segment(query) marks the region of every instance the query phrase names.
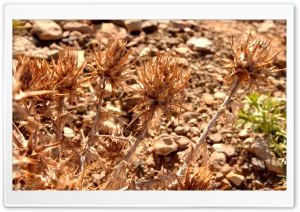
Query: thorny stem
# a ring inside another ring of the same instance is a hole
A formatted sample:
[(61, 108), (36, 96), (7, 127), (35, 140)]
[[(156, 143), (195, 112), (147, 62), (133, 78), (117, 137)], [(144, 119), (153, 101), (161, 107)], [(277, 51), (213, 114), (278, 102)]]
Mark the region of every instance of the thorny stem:
[[(56, 142), (62, 139), (63, 135), (63, 134), (61, 130), (60, 124), (61, 120), (61, 115), (63, 114), (64, 102), (64, 96), (60, 96), (58, 100), (57, 115), (57, 117), (55, 121), (54, 120), (54, 125), (53, 127), (56, 132), (55, 134), (56, 138)], [(57, 158), (59, 158), (60, 150), (62, 148), (57, 148), (52, 150), (52, 154)]]
[(106, 81), (104, 79), (102, 85), (102, 86), (99, 97), (97, 98), (99, 98), (97, 108), (97, 110), (93, 126), (91, 133), (91, 136), (90, 136), (88, 141), (87, 144), (88, 149), (92, 144), (94, 140), (96, 134), (98, 130), (98, 124), (101, 111), (102, 106), (103, 94), (103, 93), (105, 90)]
[(93, 143), (94, 141), (94, 139), (98, 130), (98, 124), (101, 111), (103, 97), (103, 93), (105, 90), (106, 81), (103, 78), (102, 86), (99, 91), (100, 93), (98, 97), (99, 98), (97, 106), (97, 110), (93, 125), (92, 131), (91, 132), (87, 143), (85, 147), (84, 152), (81, 158), (81, 165), (80, 169), (81, 171), (81, 175), (79, 178), (78, 183), (81, 190), (82, 188), (82, 184), (85, 168), (84, 170), (84, 166), (86, 161), (86, 155), (87, 151)]
[(234, 83), (233, 87), (230, 93), (225, 100), (218, 110), (214, 116), (209, 122), (207, 126), (201, 135), (197, 143), (191, 156), (192, 157), (187, 157), (182, 167), (178, 170), (177, 174), (180, 176), (184, 174), (187, 168), (190, 161), (196, 157), (197, 153), (198, 150), (201, 144), (203, 143), (207, 136), (211, 128), (219, 117), (224, 111), (229, 104), (231, 98), (238, 88), (240, 83), (240, 79), (237, 78)]
[[(121, 162), (116, 166), (115, 166), (111, 175), (112, 176), (118, 175), (119, 178), (124, 178), (121, 176), (125, 176), (124, 170), (124, 164), (126, 165), (134, 154), (135, 153), (138, 146), (142, 140), (146, 132), (155, 113), (156, 108), (156, 104), (151, 104), (149, 110), (143, 112), (146, 112), (141, 116), (140, 117), (142, 127), (140, 130), (136, 140), (133, 146), (132, 147)], [(109, 180), (114, 178), (110, 177), (105, 186), (104, 189), (111, 189), (112, 187), (111, 188), (112, 184), (115, 189), (117, 186), (117, 190), (122, 189), (123, 186), (124, 188), (124, 184), (122, 184), (120, 188), (118, 184), (118, 181), (114, 180), (115, 181)]]
[(142, 140), (146, 132), (153, 117), (155, 112), (155, 107), (153, 104), (150, 108), (149, 113), (148, 111), (146, 118), (145, 116), (145, 121), (141, 124), (143, 125), (141, 130), (140, 131), (138, 136), (134, 144), (127, 154), (124, 159), (124, 161), (128, 162), (133, 154), (134, 154), (137, 148), (137, 147)]

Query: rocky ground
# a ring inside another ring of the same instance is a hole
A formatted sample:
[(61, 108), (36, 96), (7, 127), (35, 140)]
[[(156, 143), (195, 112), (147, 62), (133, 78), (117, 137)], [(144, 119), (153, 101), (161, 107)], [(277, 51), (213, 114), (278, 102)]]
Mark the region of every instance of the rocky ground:
[[(247, 20), (243, 21), (227, 20), (182, 20), (112, 21), (84, 21), (16, 21), (13, 33), (13, 58), (20, 54), (48, 59), (57, 58), (59, 51), (65, 47), (74, 47), (78, 52), (79, 60), (91, 60), (90, 48), (101, 43), (104, 47), (112, 37), (116, 37), (128, 40), (127, 47), (132, 49), (129, 58), (131, 62), (144, 55), (156, 56), (159, 52), (169, 52), (174, 55), (179, 55), (179, 60), (185, 71), (192, 70), (192, 76), (185, 91), (189, 94), (185, 99), (185, 107), (190, 111), (185, 111), (178, 119), (173, 116), (171, 121), (163, 117), (153, 122), (149, 130), (144, 143), (138, 150), (136, 157), (131, 166), (139, 180), (152, 179), (163, 166), (166, 173), (172, 173), (177, 170), (180, 165), (180, 160), (190, 142), (196, 142), (209, 121), (222, 103), (229, 91), (229, 87), (220, 82), (227, 72), (221, 68), (222, 62), (215, 56), (232, 58), (228, 38), (233, 35), (237, 43), (239, 38), (244, 39), (248, 36), (250, 31), (256, 36), (262, 36), (268, 40), (272, 39), (271, 55), (283, 50), (277, 57), (275, 64), (280, 68), (286, 68), (286, 21), (273, 21)], [(249, 130), (226, 125), (219, 120), (211, 130), (207, 139), (209, 154), (209, 166), (216, 171), (213, 179), (216, 183), (216, 188), (226, 187), (232, 190), (251, 190), (277, 188), (281, 186), (281, 179), (277, 174), (284, 174), (285, 170), (276, 165), (275, 157), (266, 145), (266, 139), (263, 135), (250, 133)], [(272, 97), (286, 98), (286, 70), (268, 77), (274, 86), (261, 89), (263, 93), (271, 93)], [(104, 104), (107, 109), (113, 110), (126, 121), (131, 119), (129, 111), (132, 107), (130, 100), (123, 100), (106, 98)], [(91, 184), (95, 189), (105, 174), (99, 170), (97, 163), (91, 163), (86, 172), (86, 182)], [(248, 91), (247, 89), (240, 89), (234, 97), (237, 102), (242, 102)], [(86, 105), (78, 105), (77, 109), (84, 113), (89, 109)], [(108, 129), (115, 128), (114, 123), (109, 121), (105, 123)], [(125, 136), (130, 134), (130, 128), (124, 131)], [(65, 128), (68, 132), (72, 135), (72, 129)], [(90, 72), (88, 66), (84, 71)]]

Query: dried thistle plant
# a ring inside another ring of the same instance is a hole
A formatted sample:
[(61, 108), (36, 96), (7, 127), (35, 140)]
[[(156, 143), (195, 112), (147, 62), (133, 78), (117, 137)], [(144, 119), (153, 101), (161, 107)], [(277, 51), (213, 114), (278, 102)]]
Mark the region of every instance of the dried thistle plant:
[(134, 114), (132, 122), (141, 117), (141, 131), (134, 145), (124, 160), (128, 160), (132, 154), (136, 149), (155, 114), (156, 111), (164, 113), (169, 119), (172, 113), (179, 112), (178, 109), (183, 109), (182, 103), (184, 96), (184, 88), (191, 76), (191, 71), (190, 71), (184, 75), (182, 67), (179, 66), (178, 57), (174, 57), (164, 54), (159, 53), (154, 62), (151, 57), (147, 63), (143, 57), (141, 67), (137, 68), (137, 75), (136, 79), (140, 89), (136, 90), (136, 94), (132, 97), (138, 99), (138, 103), (133, 109)]
[(112, 86), (112, 92), (114, 97), (115, 91), (118, 87), (123, 87), (124, 81), (128, 78), (128, 74), (127, 69), (129, 65), (127, 63), (130, 50), (126, 51), (126, 46), (127, 42), (116, 39), (109, 42), (105, 50), (101, 52), (101, 44), (97, 50), (96, 47), (92, 53), (93, 61), (94, 65), (89, 64), (87, 65), (94, 70), (89, 79), (92, 81), (100, 79), (97, 87), (95, 92), (97, 97), (98, 97), (97, 110), (91, 134), (87, 143), (87, 147), (90, 147), (94, 141), (96, 133), (98, 132), (99, 120), (102, 112), (101, 109), (102, 100), (104, 95), (106, 83), (110, 82)]
[(90, 77), (82, 77), (84, 67), (86, 63), (84, 60), (81, 65), (79, 64), (78, 57), (75, 51), (71, 49), (65, 49), (59, 53), (59, 57), (57, 61), (52, 60), (53, 71), (51, 84), (54, 84), (53, 90), (56, 90), (60, 96), (66, 95), (70, 98), (70, 103), (75, 103), (75, 99), (78, 98), (81, 92), (80, 90), (83, 86), (83, 84), (89, 81)]
[(250, 92), (254, 91), (255, 89), (259, 90), (260, 85), (273, 85), (266, 78), (272, 73), (280, 71), (273, 63), (276, 57), (280, 52), (276, 53), (275, 55), (271, 56), (270, 55), (271, 44), (272, 40), (268, 41), (268, 42), (261, 38), (252, 37), (250, 32), (249, 36), (245, 42), (236, 45), (233, 40), (233, 36), (229, 40), (229, 44), (232, 51), (233, 60), (229, 59), (221, 58), (220, 59), (224, 64), (224, 68), (228, 70), (228, 74), (224, 77), (223, 81), (228, 84), (234, 84), (235, 81), (238, 80), (241, 87), (242, 86), (248, 83)]
[(13, 97), (15, 101), (20, 101), (20, 100), (24, 101), (29, 98), (37, 98), (39, 95), (39, 98), (47, 98), (52, 95), (53, 91), (51, 85), (49, 85), (51, 75), (48, 74), (51, 70), (49, 63), (45, 60), (40, 60), (42, 59), (35, 58), (31, 61), (30, 57), (24, 56), (19, 55), (17, 59), (17, 65), (15, 70), (13, 74)]
[[(134, 116), (132, 122), (139, 118), (141, 119), (140, 125), (141, 127), (135, 142), (121, 163), (114, 168), (108, 180), (102, 189), (120, 189), (125, 186), (126, 168), (127, 163), (135, 152), (139, 144), (142, 140), (156, 111), (161, 110), (169, 117), (177, 108), (182, 108), (182, 101), (184, 93), (183, 91), (184, 87), (189, 80), (191, 73), (190, 71), (185, 75), (183, 75), (182, 67), (179, 67), (177, 56), (176, 58), (166, 55), (159, 54), (153, 63), (151, 56), (147, 63), (144, 59), (141, 67), (137, 68), (137, 77), (136, 79), (139, 84), (139, 88), (134, 96), (138, 101), (137, 105), (133, 108)], [(119, 181), (124, 183), (115, 182), (115, 179)]]
[[(96, 96), (98, 97), (97, 110), (92, 129), (82, 155), (81, 160), (81, 170), (82, 174), (81, 179), (83, 178), (84, 171), (84, 167), (89, 149), (96, 139), (102, 141), (97, 134), (99, 130), (99, 124), (101, 116), (104, 117), (102, 107), (102, 100), (104, 96), (105, 88), (107, 82), (110, 82), (112, 87), (112, 96), (115, 96), (115, 90), (119, 87), (123, 88), (124, 82), (128, 77), (129, 72), (127, 70), (130, 65), (127, 64), (130, 50), (126, 51), (126, 46), (127, 42), (116, 39), (110, 42), (109, 42), (105, 50), (101, 52), (101, 44), (99, 49), (94, 49), (94, 53), (93, 51), (92, 54), (94, 65), (89, 65), (94, 71), (92, 74), (91, 81), (99, 79), (96, 88)], [(120, 182), (126, 182), (125, 177), (126, 163), (120, 162), (113, 170), (105, 184), (101, 186), (101, 189), (114, 189), (124, 185)], [(107, 154), (114, 157), (111, 158), (119, 158), (123, 153), (124, 146), (119, 142), (112, 142), (112, 140), (108, 140), (108, 145), (105, 144), (105, 142), (100, 142), (101, 145), (109, 151), (116, 147), (120, 150), (117, 154)], [(117, 185), (115, 185), (114, 176), (118, 176), (120, 183)], [(124, 139), (122, 142), (126, 147), (126, 142), (123, 143)], [(124, 174), (117, 174), (121, 172)]]
[[(273, 86), (267, 79), (271, 74), (282, 70), (273, 65), (273, 64), (276, 57), (281, 51), (271, 56), (270, 57), (271, 44), (272, 40), (268, 41), (261, 38), (252, 37), (250, 32), (247, 39), (244, 43), (235, 44), (233, 40), (233, 36), (229, 39), (228, 39), (230, 47), (232, 51), (233, 60), (222, 58), (219, 59), (224, 63), (223, 67), (228, 71), (227, 75), (222, 80), (227, 84), (228, 84), (237, 89), (246, 85), (249, 85), (249, 91), (252, 92), (256, 90), (260, 91), (259, 87), (264, 85)], [(233, 125), (237, 119), (237, 116), (239, 105), (237, 102), (229, 100), (227, 105), (223, 105), (226, 109), (221, 117), (224, 121), (224, 123), (230, 123)], [(232, 95), (235, 91), (235, 89), (232, 89)], [(228, 112), (230, 107), (232, 112)]]
[[(52, 60), (51, 62), (35, 58), (32, 60), (28, 57), (18, 57), (18, 62), (14, 74), (13, 97), (13, 101), (14, 108), (13, 112), (15, 117), (22, 116), (23, 118), (14, 119), (14, 134), (18, 135), (20, 131), (26, 136), (20, 137), (15, 137), (14, 141), (15, 145), (14, 158), (20, 160), (29, 159), (36, 162), (25, 166), (14, 166), (14, 172), (22, 173), (22, 179), (26, 180), (27, 184), (32, 186), (27, 189), (39, 189), (43, 187), (46, 189), (64, 189), (63, 186), (56, 183), (67, 168), (72, 175), (76, 172), (78, 157), (74, 157), (74, 155), (78, 156), (78, 152), (72, 142), (64, 136), (63, 129), (66, 123), (71, 127), (73, 126), (70, 112), (63, 113), (65, 96), (68, 96), (72, 103), (74, 98), (78, 97), (80, 93), (79, 89), (86, 80), (82, 75), (83, 68), (85, 63), (78, 67), (78, 60), (77, 56), (73, 51), (66, 49), (61, 52), (57, 61)], [(72, 177), (72, 185), (76, 182)], [(66, 184), (66, 188), (73, 189)], [(65, 179), (71, 179), (70, 176)]]
[(142, 65), (137, 71), (137, 81), (140, 87), (140, 89), (136, 91), (134, 97), (138, 99), (138, 103), (133, 110), (135, 114), (135, 119), (148, 111), (155, 110), (161, 110), (169, 119), (172, 113), (178, 112), (178, 109), (182, 109), (184, 107), (182, 105), (184, 97), (184, 91), (183, 89), (189, 80), (190, 78), (191, 72), (186, 73), (188, 74), (183, 75), (183, 69), (179, 65), (178, 61), (178, 57), (173, 57), (159, 53), (157, 57), (153, 63), (151, 56), (147, 64), (143, 57)]
[[(99, 135), (103, 122), (110, 115), (101, 106), (104, 95), (106, 83), (111, 83), (113, 97), (117, 88), (125, 86), (124, 82), (129, 76), (127, 60), (131, 50), (126, 50), (126, 42), (116, 39), (108, 43), (107, 48), (102, 52), (100, 47), (92, 52), (93, 64), (88, 64), (94, 71), (88, 75), (84, 73), (85, 62), (79, 66), (77, 55), (70, 49), (62, 51), (58, 59), (50, 62), (38, 59), (32, 60), (28, 57), (19, 57), (16, 71), (14, 73), (13, 97), (14, 105), (14, 115), (19, 118), (13, 121), (13, 156), (14, 160), (13, 169), (14, 180), (19, 187), (22, 183), (28, 186), (20, 188), (28, 190), (32, 189), (81, 190), (85, 188), (83, 181), (87, 168), (86, 163), (93, 156), (106, 170), (104, 183), (97, 188), (107, 190), (118, 190), (127, 185), (129, 190), (152, 190), (156, 189), (169, 190), (212, 190), (214, 186), (211, 180), (215, 172), (208, 167), (208, 151), (204, 142), (211, 128), (218, 118), (223, 115), (227, 121), (234, 122), (239, 104), (230, 100), (238, 88), (248, 85), (251, 92), (263, 85), (271, 85), (266, 78), (272, 73), (280, 71), (272, 64), (277, 54), (269, 57), (271, 41), (267, 42), (260, 38), (252, 38), (250, 33), (246, 41), (236, 45), (232, 38), (228, 40), (232, 51), (233, 59), (220, 58), (228, 72), (223, 81), (232, 86), (231, 91), (215, 115), (209, 122), (195, 146), (190, 148), (182, 166), (177, 172), (168, 175), (161, 170), (155, 179), (137, 182), (134, 174), (128, 180), (128, 163), (143, 139), (153, 117), (165, 114), (169, 120), (172, 115), (184, 109), (183, 102), (185, 95), (184, 88), (191, 76), (191, 72), (183, 73), (183, 68), (179, 66), (179, 58), (159, 53), (155, 59), (151, 58), (147, 61), (143, 56), (141, 66), (136, 68), (136, 80), (139, 86), (133, 97), (138, 100), (136, 106), (132, 109), (133, 115), (132, 122), (139, 120), (140, 127), (135, 141), (131, 143), (129, 137), (123, 137), (121, 133), (117, 136), (110, 132), (109, 135)], [(94, 119), (87, 118), (92, 129), (86, 138), (81, 128), (82, 135), (75, 138), (64, 136), (63, 129), (68, 126), (78, 133), (73, 124), (73, 112), (65, 109), (64, 100), (68, 97), (71, 104), (76, 103), (79, 98), (85, 95), (83, 89), (86, 83), (91, 83), (91, 92), (97, 96), (97, 102), (88, 103), (98, 108)], [(191, 174), (195, 162), (200, 154), (202, 158), (202, 163), (198, 170)], [(96, 149), (90, 148), (95, 140), (102, 151), (97, 153)], [(77, 144), (78, 138), (85, 141)]]
[[(224, 77), (223, 81), (231, 85), (231, 90), (229, 94), (226, 98), (223, 103), (208, 124), (201, 135), (195, 147), (195, 151), (192, 157), (185, 161), (182, 167), (177, 171), (178, 175), (184, 175), (188, 170), (188, 166), (189, 162), (195, 158), (199, 149), (200, 145), (204, 142), (211, 128), (218, 118), (222, 115), (226, 121), (235, 122), (237, 113), (237, 108), (238, 104), (231, 99), (235, 92), (241, 87), (248, 83), (249, 85), (249, 90), (252, 91), (256, 88), (258, 90), (260, 85), (271, 85), (266, 78), (272, 73), (277, 72), (282, 70), (277, 69), (273, 64), (275, 58), (280, 52), (272, 56), (269, 56), (270, 48), (271, 41), (267, 42), (260, 38), (251, 38), (251, 31), (249, 35), (245, 42), (236, 46), (233, 41), (233, 37), (229, 40), (229, 44), (232, 50), (233, 60), (222, 58), (220, 58), (223, 63), (225, 63), (224, 68), (228, 70), (228, 74)], [(232, 113), (228, 112), (228, 107), (231, 107)]]
[(128, 73), (127, 69), (130, 65), (127, 64), (129, 53), (130, 55), (130, 49), (126, 50), (126, 43), (128, 42), (116, 39), (109, 42), (107, 46), (105, 51), (101, 51), (101, 44), (97, 50), (96, 47), (92, 53), (93, 60), (95, 64), (94, 66), (90, 65), (94, 71), (95, 78), (99, 77), (105, 82), (110, 82), (112, 86), (113, 97), (118, 86), (123, 88), (123, 83), (128, 77)]

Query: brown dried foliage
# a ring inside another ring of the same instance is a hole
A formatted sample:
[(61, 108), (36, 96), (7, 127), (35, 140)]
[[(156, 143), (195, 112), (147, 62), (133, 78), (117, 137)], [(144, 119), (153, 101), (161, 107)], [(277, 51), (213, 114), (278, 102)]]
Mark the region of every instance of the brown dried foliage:
[(128, 57), (130, 53), (130, 49), (126, 51), (126, 46), (127, 42), (116, 39), (110, 41), (104, 51), (101, 51), (101, 43), (98, 49), (94, 48), (94, 50), (92, 53), (94, 64), (89, 66), (94, 70), (94, 77), (99, 77), (105, 81), (111, 83), (113, 92), (113, 96), (115, 93), (115, 89), (119, 87), (123, 87), (123, 83), (128, 77), (128, 73), (127, 69), (130, 65), (127, 64)]
[[(191, 72), (183, 73), (183, 68), (179, 66), (178, 58), (159, 53), (154, 61), (151, 57), (147, 63), (144, 56), (140, 67), (136, 67), (136, 74), (135, 79), (139, 86), (132, 97), (138, 100), (132, 111), (131, 123), (139, 119), (141, 125), (136, 139), (132, 139), (134, 132), (127, 138), (122, 133), (122, 129), (118, 129), (106, 135), (102, 132), (104, 121), (116, 116), (102, 107), (106, 82), (111, 83), (114, 97), (117, 89), (126, 86), (126, 80), (130, 78), (127, 61), (130, 51), (126, 49), (126, 42), (116, 39), (108, 43), (104, 51), (95, 48), (92, 53), (93, 62), (88, 64), (84, 62), (79, 65), (77, 56), (74, 50), (66, 49), (61, 52), (57, 60), (48, 61), (39, 59), (19, 56), (16, 70), (13, 74), (13, 190), (81, 190), (85, 189), (94, 190), (209, 190), (215, 189), (211, 179), (215, 172), (208, 167), (208, 150), (203, 142), (195, 152), (191, 146), (187, 151), (185, 161), (186, 169), (178, 174), (173, 173), (167, 174), (161, 169), (155, 179), (143, 181), (136, 181), (136, 176), (130, 168), (129, 157), (136, 152), (137, 147), (144, 137), (152, 118), (156, 112), (164, 113), (168, 119), (174, 114), (184, 109), (183, 102), (185, 95), (184, 88), (191, 76)], [(231, 84), (239, 80), (241, 85), (249, 83), (251, 89), (264, 83), (268, 84), (265, 78), (272, 72), (277, 70), (272, 64), (275, 56), (269, 57), (270, 45), (261, 39), (251, 39), (250, 34), (245, 44), (234, 46), (233, 39), (229, 41), (233, 52), (234, 60), (220, 59), (225, 63), (224, 67), (230, 72), (223, 80)], [(105, 173), (97, 186), (91, 185), (87, 180), (86, 172), (87, 165), (97, 164), (98, 170)], [(85, 103), (96, 112), (92, 116), (87, 112), (80, 113), (70, 108), (79, 103)], [(223, 107), (232, 107), (236, 117), (236, 104), (230, 104), (229, 98)], [(198, 156), (202, 156), (202, 162), (197, 171), (193, 172), (197, 166), (196, 160)], [(86, 65), (92, 67), (93, 72), (85, 74), (84, 69)], [(71, 128), (74, 135), (66, 135), (65, 127)], [(79, 126), (74, 123), (79, 119), (83, 121)], [(92, 99), (96, 96), (97, 100)]]
[[(268, 77), (273, 73), (278, 72), (283, 70), (278, 68), (273, 64), (276, 57), (280, 52), (279, 52), (274, 55), (270, 56), (271, 44), (272, 40), (267, 41), (262, 38), (252, 37), (251, 32), (250, 32), (247, 38), (247, 40), (242, 43), (235, 44), (232, 35), (231, 39), (228, 39), (230, 47), (232, 51), (233, 59), (219, 58), (224, 64), (223, 66), (228, 72), (226, 76), (222, 80), (227, 84), (231, 85), (232, 89), (231, 96), (236, 92), (237, 88), (247, 85), (249, 86), (249, 91), (253, 93), (256, 89), (260, 92), (260, 87), (264, 85), (273, 86), (268, 80)], [(221, 118), (224, 123), (233, 125), (237, 119), (237, 115), (239, 108), (239, 104), (234, 101), (228, 101), (226, 105), (224, 105), (225, 109), (226, 109), (222, 115)], [(234, 87), (237, 85), (236, 89)]]
[(249, 85), (249, 89), (252, 93), (255, 89), (259, 90), (260, 85), (273, 85), (266, 78), (272, 73), (280, 71), (273, 64), (275, 58), (280, 52), (272, 56), (270, 54), (271, 45), (272, 40), (268, 42), (261, 38), (251, 37), (251, 31), (246, 41), (242, 43), (235, 44), (233, 40), (233, 36), (229, 40), (229, 44), (231, 48), (232, 52), (233, 60), (224, 58), (220, 58), (224, 65), (223, 67), (228, 70), (228, 73), (223, 80), (226, 84), (233, 84), (237, 78), (240, 82), (240, 86), (247, 84)]
[(178, 57), (174, 58), (165, 54), (159, 53), (154, 62), (151, 57), (147, 63), (144, 57), (142, 59), (142, 64), (140, 68), (136, 68), (137, 70), (137, 75), (136, 79), (139, 84), (140, 88), (133, 97), (138, 99), (138, 103), (133, 110), (135, 114), (135, 119), (144, 114), (148, 112), (151, 108), (155, 110), (161, 110), (169, 119), (172, 113), (178, 112), (178, 109), (183, 109), (184, 90), (183, 89), (189, 80), (191, 75), (191, 71), (184, 75), (182, 67), (180, 67), (178, 61)]

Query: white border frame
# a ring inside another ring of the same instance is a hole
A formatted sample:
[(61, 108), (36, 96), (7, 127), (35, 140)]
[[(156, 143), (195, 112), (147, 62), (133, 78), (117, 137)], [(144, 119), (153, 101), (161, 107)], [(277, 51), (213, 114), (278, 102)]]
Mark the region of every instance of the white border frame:
[[(198, 207), (292, 207), (294, 202), (294, 88), (294, 6), (290, 4), (200, 4), (193, 3), (189, 4), (167, 4), (163, 3), (147, 4), (112, 4), (107, 3), (103, 4), (7, 4), (4, 8), (4, 79), (4, 123), (4, 172), (4, 206), (9, 207), (97, 207)], [(126, 19), (253, 19), (287, 19), (287, 59), (287, 128), (288, 148), (287, 158), (288, 162), (287, 171), (287, 191), (282, 191), (12, 191), (12, 138), (11, 134), (12, 130), (11, 122), (12, 118), (12, 78), (11, 74), (12, 66), (12, 19)]]

